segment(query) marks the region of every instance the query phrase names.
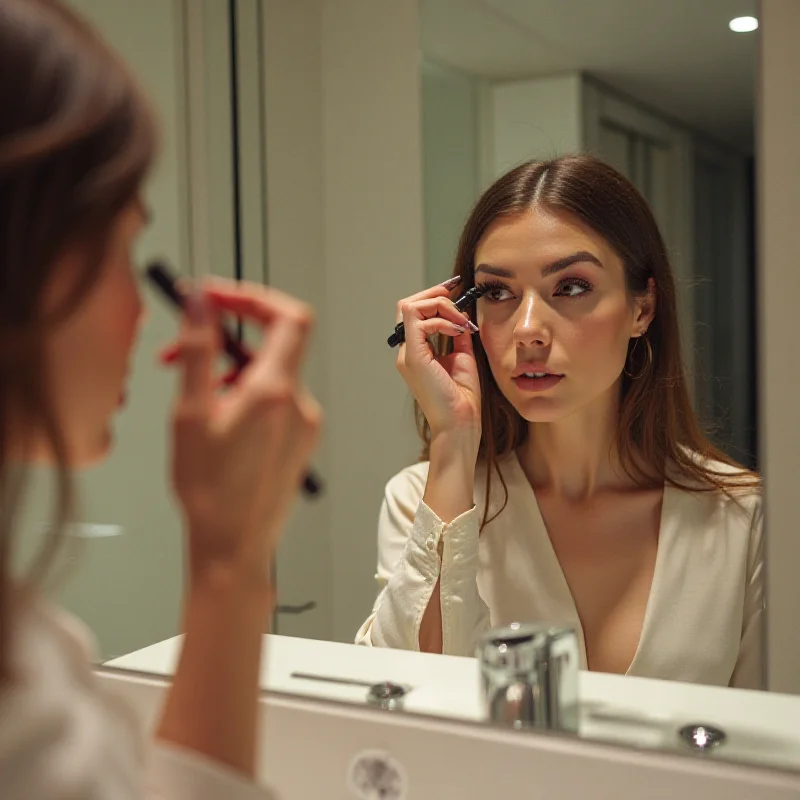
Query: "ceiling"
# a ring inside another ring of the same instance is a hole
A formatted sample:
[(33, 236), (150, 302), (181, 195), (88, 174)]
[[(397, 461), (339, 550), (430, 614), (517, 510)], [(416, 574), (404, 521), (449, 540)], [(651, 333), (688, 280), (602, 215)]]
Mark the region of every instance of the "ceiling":
[(753, 148), (756, 68), (758, 33), (734, 34), (727, 26), (732, 17), (756, 14), (757, 0), (421, 0), (421, 38), (424, 57), (488, 79), (513, 79), (580, 69), (614, 88), (724, 142), (749, 151)]

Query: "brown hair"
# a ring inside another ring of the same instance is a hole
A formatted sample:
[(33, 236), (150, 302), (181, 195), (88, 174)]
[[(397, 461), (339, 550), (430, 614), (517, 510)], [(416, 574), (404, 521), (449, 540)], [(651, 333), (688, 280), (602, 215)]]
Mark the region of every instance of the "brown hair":
[[(483, 193), (469, 216), (460, 239), (453, 274), (461, 277), (464, 290), (474, 285), (475, 251), (490, 225), (499, 218), (519, 214), (535, 206), (555, 212), (571, 213), (607, 241), (623, 261), (628, 291), (635, 297), (645, 294), (651, 277), (656, 289), (656, 314), (646, 333), (651, 352), (634, 338), (629, 346), (626, 370), (622, 374), (621, 401), (616, 443), (622, 468), (639, 486), (653, 488), (667, 484), (692, 491), (721, 491), (733, 497), (738, 489), (759, 487), (759, 477), (743, 468), (711, 443), (699, 426), (691, 405), (681, 350), (675, 286), (666, 246), (650, 207), (631, 182), (607, 164), (590, 155), (581, 154), (525, 163), (504, 175)], [(486, 464), (486, 495), (483, 526), (503, 511), (509, 494), (497, 461), (516, 450), (528, 437), (529, 426), (500, 391), (494, 379), (479, 336), (473, 338), (482, 395), (482, 434), (479, 456)], [(500, 510), (489, 516), (492, 471), (498, 471), (505, 497)], [(430, 428), (417, 405), (417, 424), (424, 442), (423, 461), (429, 458)], [(442, 352), (450, 351), (452, 341), (443, 336), (439, 345)], [(720, 462), (735, 470), (716, 470), (708, 461)]]
[[(44, 338), (76, 308), (99, 276), (111, 227), (120, 212), (135, 200), (158, 147), (154, 117), (139, 88), (121, 62), (87, 23), (57, 0), (1, 0), (0, 5), (0, 677), (7, 677), (12, 595), (12, 533), (25, 487), (25, 470), (11, 463), (11, 424), (18, 425), (22, 409), (26, 435), (45, 434), (53, 453), (58, 475), (56, 515), (43, 549), (23, 584), (35, 583), (51, 560), (73, 510), (73, 493), (65, 440), (50, 402), (44, 358)], [(62, 255), (69, 250), (83, 253), (82, 272), (62, 306), (44, 318), (41, 300)]]

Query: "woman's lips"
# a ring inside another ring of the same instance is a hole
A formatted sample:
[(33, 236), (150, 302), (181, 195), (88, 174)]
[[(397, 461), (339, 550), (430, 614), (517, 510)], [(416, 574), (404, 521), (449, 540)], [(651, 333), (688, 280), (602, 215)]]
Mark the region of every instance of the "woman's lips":
[(530, 377), (529, 374), (523, 374), (513, 378), (515, 384), (520, 391), (534, 393), (546, 391), (556, 386), (562, 380), (564, 376), (555, 374), (546, 373), (537, 377)]

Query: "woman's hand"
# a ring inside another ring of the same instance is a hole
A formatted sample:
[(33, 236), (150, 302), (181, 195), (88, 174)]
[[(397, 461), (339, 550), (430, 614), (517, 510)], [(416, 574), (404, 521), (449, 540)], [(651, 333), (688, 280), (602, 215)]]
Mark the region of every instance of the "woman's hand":
[[(401, 345), (397, 357), (397, 366), (430, 425), (432, 439), (454, 436), (474, 441), (476, 452), (480, 440), (481, 418), (480, 385), (471, 337), (477, 329), (464, 314), (456, 308), (450, 297), (455, 281), (446, 282), (398, 302), (398, 317), (405, 325), (405, 344)], [(436, 333), (452, 337), (454, 349), (450, 355), (437, 356), (427, 339)]]
[[(182, 377), (172, 422), (174, 445), (172, 468), (173, 483), (185, 516), (188, 537), (190, 577), (194, 583), (218, 571), (261, 586), (268, 586), (273, 554), (316, 442), (321, 422), (321, 409), (300, 383), (300, 372), (313, 323), (313, 314), (307, 306), (271, 288), (216, 280), (196, 291), (189, 301), (180, 341), (163, 359), (180, 364)], [(218, 318), (223, 311), (261, 325), (266, 335), (250, 363), (233, 381), (226, 379), (227, 390), (221, 394), (213, 369), (220, 352)]]
[[(405, 326), (405, 344), (401, 345), (397, 360), (397, 367), (418, 403), (430, 427), (430, 460), (423, 501), (443, 522), (448, 523), (470, 509), (474, 503), (474, 474), (481, 436), (481, 405), (480, 384), (471, 337), (478, 329), (454, 306), (449, 294), (459, 283), (451, 280), (403, 300), (398, 305), (398, 316)], [(420, 650), (442, 653), (443, 640), (440, 584), (438, 580), (420, 623), (419, 640)], [(438, 357), (427, 339), (434, 334), (443, 334), (453, 338), (453, 353)]]

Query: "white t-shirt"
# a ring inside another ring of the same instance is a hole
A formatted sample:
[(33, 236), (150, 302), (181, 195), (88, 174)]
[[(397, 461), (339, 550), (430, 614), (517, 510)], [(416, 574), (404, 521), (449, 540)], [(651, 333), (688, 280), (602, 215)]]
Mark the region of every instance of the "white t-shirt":
[[(484, 471), (476, 477), (475, 507), (446, 525), (422, 502), (429, 466), (422, 462), (402, 471), (388, 483), (379, 519), (377, 580), (381, 590), (372, 613), (357, 634), (356, 644), (419, 650), (419, 627), (438, 578), (440, 582), (444, 654), (474, 656), (478, 636), (489, 628), (519, 622), (541, 622), (570, 625), (579, 632), (583, 669), (587, 667), (585, 643), (578, 612), (545, 527), (536, 498), (515, 454), (500, 462), (508, 490), (508, 505), (479, 535), (484, 505)], [(764, 600), (763, 581), (762, 500), (757, 490), (737, 492), (737, 503), (720, 492), (693, 492), (665, 486), (656, 563), (639, 644), (627, 674), (713, 685), (763, 688), (764, 670), (761, 639)], [(736, 471), (721, 464), (712, 464), (717, 470)]]
[(204, 800), (267, 800), (270, 795), (233, 770), (182, 748), (147, 742), (131, 709), (109, 692), (91, 670), (92, 638), (86, 629), (76, 620), (40, 601), (28, 603), (14, 618), (10, 653), (14, 680), (0, 688), (0, 799), (5, 800)]

